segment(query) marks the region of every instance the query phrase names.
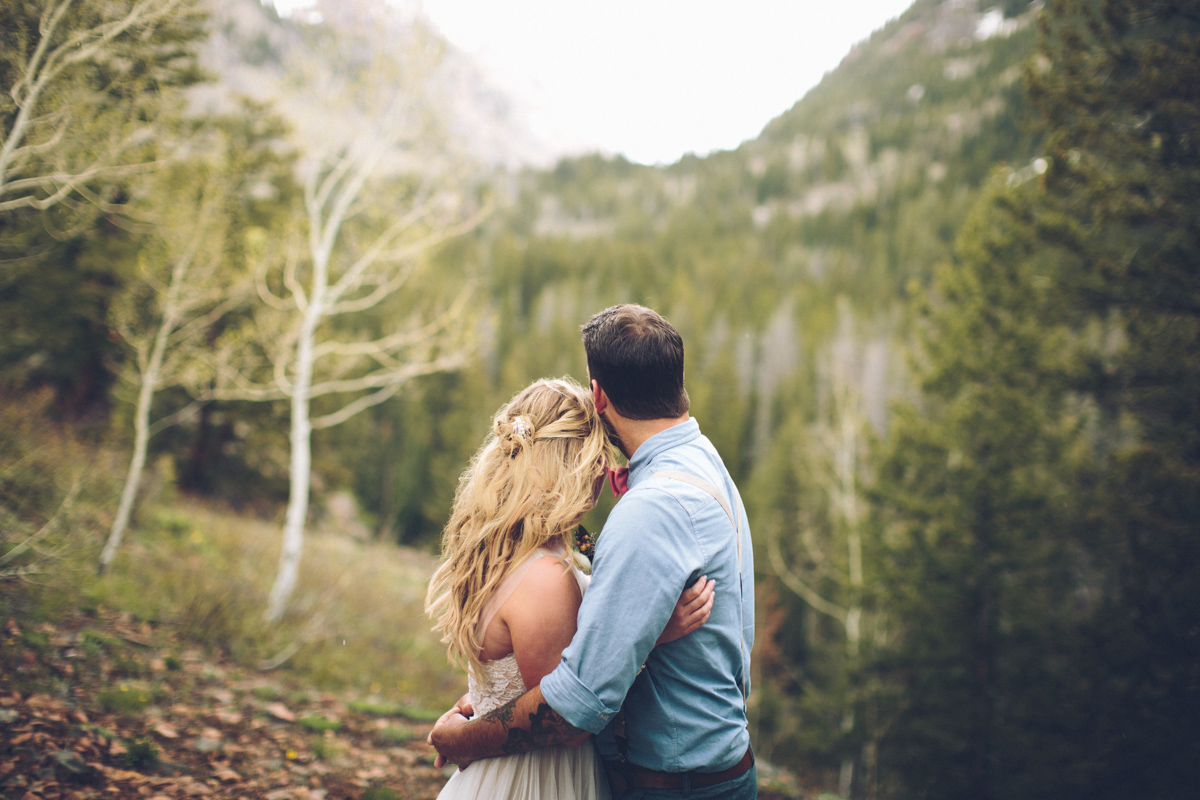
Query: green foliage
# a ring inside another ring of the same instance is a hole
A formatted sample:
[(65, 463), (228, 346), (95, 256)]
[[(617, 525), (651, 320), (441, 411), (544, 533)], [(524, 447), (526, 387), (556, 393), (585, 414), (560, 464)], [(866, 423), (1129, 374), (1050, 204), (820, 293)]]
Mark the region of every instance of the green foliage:
[(8, 3), (0, 36), (0, 126), (5, 144), (5, 163), (0, 172), (0, 203), (50, 202), (66, 181), (16, 188), (47, 175), (93, 174), (46, 211), (16, 206), (0, 212), (0, 263), (6, 275), (0, 286), (0, 378), (55, 389), (59, 410), (75, 417), (104, 410), (112, 380), (111, 364), (120, 360), (121, 350), (109, 335), (105, 319), (113, 290), (129, 273), (130, 236), (107, 211), (118, 210), (127, 201), (141, 169), (103, 170), (112, 166), (152, 162), (161, 155), (156, 144), (180, 105), (181, 89), (201, 79), (194, 51), (204, 33), (202, 16), (193, 0), (182, 1), (166, 16), (148, 24), (136, 24), (111, 38), (100, 52), (78, 61), (62, 63), (36, 98), (19, 82), (39, 76), (28, 67), (39, 47), (64, 45), (82, 32), (125, 16), (136, 4), (131, 1), (84, 0), (56, 5), (63, 13), (52, 30), (41, 21), (48, 4)]
[(323, 733), (327, 731), (337, 732), (341, 727), (341, 722), (330, 719), (320, 715), (309, 715), (298, 719), (298, 724), (305, 729), (317, 733)]
[(158, 764), (160, 757), (160, 748), (148, 737), (139, 737), (125, 742), (126, 753), (124, 759), (126, 766), (136, 770), (143, 771), (154, 767)]
[[(58, 590), (67, 589), (71, 595), (80, 581), (81, 557), (94, 552), (104, 526), (108, 505), (115, 492), (115, 454), (91, 444), (69, 428), (49, 419), (52, 398), (48, 392), (17, 394), (0, 385), (0, 482), (0, 580), (13, 581), (26, 577), (37, 582), (21, 600), (20, 614), (37, 614), (39, 602), (55, 597)], [(77, 595), (61, 601), (74, 604)], [(49, 589), (44, 594), (36, 589), (40, 585)]]
[[(409, 312), (434, 307), (474, 274), (481, 355), (462, 372), (425, 379), (343, 425), (314, 435), (315, 491), (351, 487), (380, 539), (430, 546), (443, 526), (457, 481), (497, 407), (533, 378), (585, 374), (577, 327), (609, 303), (635, 300), (662, 310), (684, 334), (692, 410), (741, 484), (757, 536), (761, 609), (753, 708), (758, 753), (802, 770), (814, 791), (833, 786), (847, 764), (855, 768), (851, 797), (1173, 797), (1199, 782), (1200, 754), (1187, 722), (1200, 717), (1195, 578), (1200, 572), (1200, 284), (1196, 197), (1200, 195), (1200, 17), (1192, 0), (1054, 0), (1042, 11), (1020, 0), (992, 4), (1020, 24), (1008, 35), (974, 39), (974, 5), (922, 0), (861, 45), (804, 98), (739, 149), (653, 168), (592, 154), (517, 176), (505, 188), (511, 200), (474, 233), (445, 244), (423, 265), (423, 291), (333, 324), (346, 341), (380, 334)], [(115, 81), (103, 67), (114, 96), (91, 100), (99, 128), (122, 109), (144, 108), (175, 137), (213, 145), (212, 159), (181, 158), (153, 179), (129, 177), (90, 188), (108, 211), (80, 204), (0, 215), (0, 257), (18, 260), (0, 283), (0, 380), (0, 440), (0, 569), (54, 569), (58, 590), (4, 598), (4, 612), (32, 616), (36, 604), (102, 604), (178, 624), (181, 637), (253, 663), (307, 641), (282, 667), (314, 681), (396, 699), (351, 704), (356, 713), (432, 722), (436, 697), (453, 693), (443, 656), (420, 612), (427, 562), (411, 569), (376, 544), (313, 536), (296, 611), (274, 632), (257, 622), (276, 554), (274, 526), (227, 519), (190, 505), (145, 515), (115, 573), (98, 582), (80, 570), (115, 492), (109, 454), (92, 446), (104, 426), (124, 424), (114, 380), (131, 356), (113, 327), (116, 308), (152, 310), (133, 286), (161, 244), (129, 214), (166, 190), (193, 191), (209, 168), (239, 181), (224, 207), (223, 275), (244, 274), (264, 246), (279, 243), (297, 197), (285, 128), (265, 109), (249, 105), (225, 117), (186, 121), (169, 115), (171, 87), (192, 81), (190, 15), (151, 35), (138, 81)], [(840, 604), (856, 598), (872, 626), (852, 657), (841, 624), (809, 608), (768, 564), (764, 537), (775, 537), (790, 564), (805, 558), (803, 532), (843, 544), (846, 530), (816, 459), (830, 414), (830, 354), (846, 344), (878, 348), (884, 361), (916, 342), (912, 376), (892, 367), (856, 375), (881, 443), (861, 478), (874, 480), (862, 524), (866, 588), (856, 595), (829, 573), (815, 585)], [(182, 486), (270, 516), (284, 494), (286, 408), (220, 402), (157, 438)], [(0, 77), (10, 81), (15, 59), (36, 40), (28, 7), (0, 35)], [(80, 648), (134, 677), (144, 668), (119, 645), (83, 633)], [(120, 713), (137, 713), (145, 704), (114, 688), (104, 702)], [(269, 39), (240, 42), (248, 61), (273, 61)], [(389, 221), (386, 209), (354, 221), (361, 238)], [(184, 407), (185, 391), (162, 392), (155, 415)], [(91, 442), (47, 419), (86, 419)], [(613, 501), (606, 496), (584, 524), (598, 532)], [(380, 742), (404, 742), (411, 732), (398, 726), (379, 733)], [(328, 758), (337, 740), (320, 736), (312, 751)], [(226, 331), (248, 321), (234, 310)]]
[(1196, 264), (1200, 256), (1200, 230), (1194, 210), (1200, 179), (1200, 146), (1193, 133), (1200, 122), (1200, 3), (1107, 1), (1102, 3), (1059, 2), (1043, 24), (1043, 50), (1053, 69), (1030, 75), (1030, 92), (1049, 125), (1048, 145), (1055, 157), (1047, 176), (1047, 221), (1044, 239), (1080, 255), (1062, 275), (1068, 304), (1084, 317), (1092, 335), (1076, 385), (1097, 407), (1092, 463), (1080, 479), (1079, 494), (1088, 511), (1075, 522), (1093, 571), (1094, 609), (1079, 656), (1092, 692), (1086, 723), (1092, 797), (1117, 797), (1134, 792), (1156, 797), (1172, 797), (1199, 781), (1200, 748), (1186, 731), (1200, 709), (1200, 644), (1185, 619), (1200, 619), (1200, 600), (1187, 587), (1200, 572), (1200, 414), (1200, 288)]
[(1054, 730), (1048, 711), (1064, 722), (1062, 710), (1031, 701), (1035, 695), (1060, 696), (1069, 689), (1068, 676), (1048, 669), (1070, 644), (1063, 634), (1074, 626), (1071, 541), (1063, 536), (1071, 510), (1068, 492), (1078, 426), (1069, 409), (1066, 379), (1073, 339), (1055, 311), (1059, 299), (1045, 275), (1053, 265), (1037, 250), (1028, 187), (1010, 190), (1001, 174), (994, 189), (982, 198), (961, 235), (958, 262), (942, 269), (934, 286), (923, 338), (923, 410), (902, 409), (893, 423), (878, 482), (887, 533), (887, 607), (897, 620), (899, 637), (876, 667), (893, 689), (882, 701), (896, 719), (883, 740), (881, 767), (911, 792), (943, 797), (1033, 795), (1047, 775), (1074, 754), (1067, 738), (1045, 733), (1029, 752), (1029, 730)]
[(353, 711), (375, 717), (401, 717), (416, 722), (435, 722), (440, 716), (442, 712), (433, 708), (403, 704), (384, 703), (372, 701), (353, 701), (347, 706)]
[(396, 746), (403, 745), (418, 738), (418, 734), (409, 728), (394, 726), (388, 726), (379, 730), (376, 735), (376, 739), (381, 746)]
[(107, 711), (128, 716), (135, 715), (144, 710), (161, 698), (163, 691), (160, 687), (128, 682), (122, 682), (114, 686), (99, 690), (95, 696), (99, 705)]
[(885, 537), (892, 547), (888, 606), (898, 622), (896, 639), (876, 664), (881, 702), (892, 719), (880, 748), (880, 766), (898, 794), (932, 797), (1175, 797), (1197, 782), (1198, 754), (1187, 731), (1198, 707), (1196, 641), (1181, 620), (1200, 616), (1195, 593), (1183, 588), (1200, 572), (1200, 550), (1194, 532), (1200, 513), (1200, 419), (1195, 398), (1200, 379), (1200, 310), (1194, 266), (1200, 245), (1191, 205), (1200, 172), (1200, 153), (1190, 134), (1200, 113), (1196, 3), (1053, 2), (1042, 19), (1041, 59), (1027, 70), (1031, 96), (1045, 119), (1049, 169), (1043, 180), (1018, 169), (978, 206), (960, 238), (959, 260), (939, 275), (928, 311), (921, 372), (922, 407), (898, 415), (882, 460), (879, 487)]
[(277, 686), (257, 686), (252, 688), (251, 693), (257, 698), (264, 701), (273, 701), (281, 698), (281, 693)]
[(322, 761), (329, 761), (336, 757), (341, 750), (341, 747), (336, 739), (322, 735), (313, 738), (311, 745), (312, 752), (315, 758)]

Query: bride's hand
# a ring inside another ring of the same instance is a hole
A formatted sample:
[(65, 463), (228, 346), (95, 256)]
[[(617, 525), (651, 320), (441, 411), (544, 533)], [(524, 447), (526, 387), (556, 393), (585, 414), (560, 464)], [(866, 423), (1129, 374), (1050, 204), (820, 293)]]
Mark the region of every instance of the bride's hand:
[(702, 576), (690, 587), (685, 589), (677, 602), (670, 619), (656, 642), (656, 646), (682, 638), (705, 624), (710, 616), (715, 594), (715, 580), (708, 580), (706, 576)]

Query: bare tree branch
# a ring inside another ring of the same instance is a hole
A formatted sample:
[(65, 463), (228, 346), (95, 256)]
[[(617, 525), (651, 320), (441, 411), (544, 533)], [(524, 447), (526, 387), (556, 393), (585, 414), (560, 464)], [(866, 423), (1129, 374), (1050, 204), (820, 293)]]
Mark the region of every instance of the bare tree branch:
[[(76, 148), (80, 152), (94, 153), (88, 165), (65, 170), (39, 164), (38, 157), (59, 152), (65, 146), (69, 132), (90, 121), (71, 113), (73, 101), (86, 102), (97, 94), (78, 96), (63, 93), (68, 69), (104, 59), (120, 39), (132, 36), (148, 37), (161, 22), (188, 4), (192, 0), (137, 0), (115, 18), (102, 19), (89, 27), (61, 30), (87, 17), (81, 15), (68, 22), (68, 15), (77, 4), (75, 0), (50, 0), (44, 4), (38, 27), (38, 42), (23, 64), (14, 65), (15, 81), (6, 90), (17, 111), (0, 144), (0, 213), (26, 207), (44, 211), (60, 202), (86, 182), (102, 177), (121, 177), (153, 165), (119, 163), (131, 149), (146, 141), (149, 130), (146, 124), (135, 124), (129, 135), (105, 145)], [(103, 16), (118, 6), (113, 4), (97, 5)], [(43, 111), (46, 100), (60, 106)], [(29, 141), (31, 136), (45, 139)]]
[(778, 531), (772, 528), (768, 536), (768, 556), (774, 573), (787, 587), (807, 602), (813, 609), (825, 614), (845, 625), (847, 621), (847, 610), (821, 596), (787, 566), (781, 551)]
[(82, 481), (77, 476), (65, 498), (53, 515), (39, 530), (16, 545), (0, 556), (0, 566), (3, 566), (30, 549), (36, 550), (36, 544), (54, 529), (63, 515), (69, 512), (75, 501), (81, 488)]

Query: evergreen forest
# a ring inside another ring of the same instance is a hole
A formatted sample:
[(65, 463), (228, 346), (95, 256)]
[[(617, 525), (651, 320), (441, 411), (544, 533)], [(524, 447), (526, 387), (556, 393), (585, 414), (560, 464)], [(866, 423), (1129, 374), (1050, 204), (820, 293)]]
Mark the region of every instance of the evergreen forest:
[[(309, 14), (283, 18), (257, 0), (5, 0), (0, 11), (0, 617), (0, 792), (5, 797), (99, 797), (104, 780), (115, 796), (434, 797), (440, 785), (423, 731), (462, 691), (421, 607), (460, 476), (504, 402), (537, 377), (587, 378), (579, 329), (597, 310), (628, 301), (656, 308), (683, 334), (691, 411), (737, 480), (754, 534), (757, 612), (749, 714), (763, 797), (1180, 800), (1200, 787), (1200, 82), (1200, 3), (1195, 0), (920, 0), (849, 52), (811, 91), (738, 148), (651, 167), (601, 153), (543, 162), (493, 88), (430, 24), (381, 0), (321, 0)], [(263, 755), (236, 736), (246, 714), (283, 755)], [(599, 533), (614, 501), (606, 491), (584, 525)], [(209, 722), (185, 721), (208, 702)], [(389, 747), (392, 768), (370, 761)]]

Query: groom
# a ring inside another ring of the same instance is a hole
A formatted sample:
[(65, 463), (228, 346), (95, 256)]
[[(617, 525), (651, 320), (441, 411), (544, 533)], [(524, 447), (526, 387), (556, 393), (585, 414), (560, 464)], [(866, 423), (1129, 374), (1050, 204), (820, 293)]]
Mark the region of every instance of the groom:
[[(756, 798), (756, 778), (745, 713), (750, 651), (754, 632), (752, 547), (750, 533), (737, 491), (717, 452), (688, 413), (689, 401), (683, 384), (684, 348), (679, 334), (660, 314), (639, 305), (617, 305), (599, 313), (581, 331), (595, 404), (615, 442), (629, 459), (628, 490), (610, 514), (596, 546), (591, 583), (578, 614), (578, 630), (556, 669), (522, 697), (477, 719), (468, 720), (453, 708), (435, 726), (429, 739), (444, 759), (465, 769), (471, 761), (564, 743), (593, 732), (616, 798), (655, 788), (657, 797)], [(654, 647), (682, 591), (704, 574), (716, 581), (716, 597), (708, 624), (679, 640)]]

